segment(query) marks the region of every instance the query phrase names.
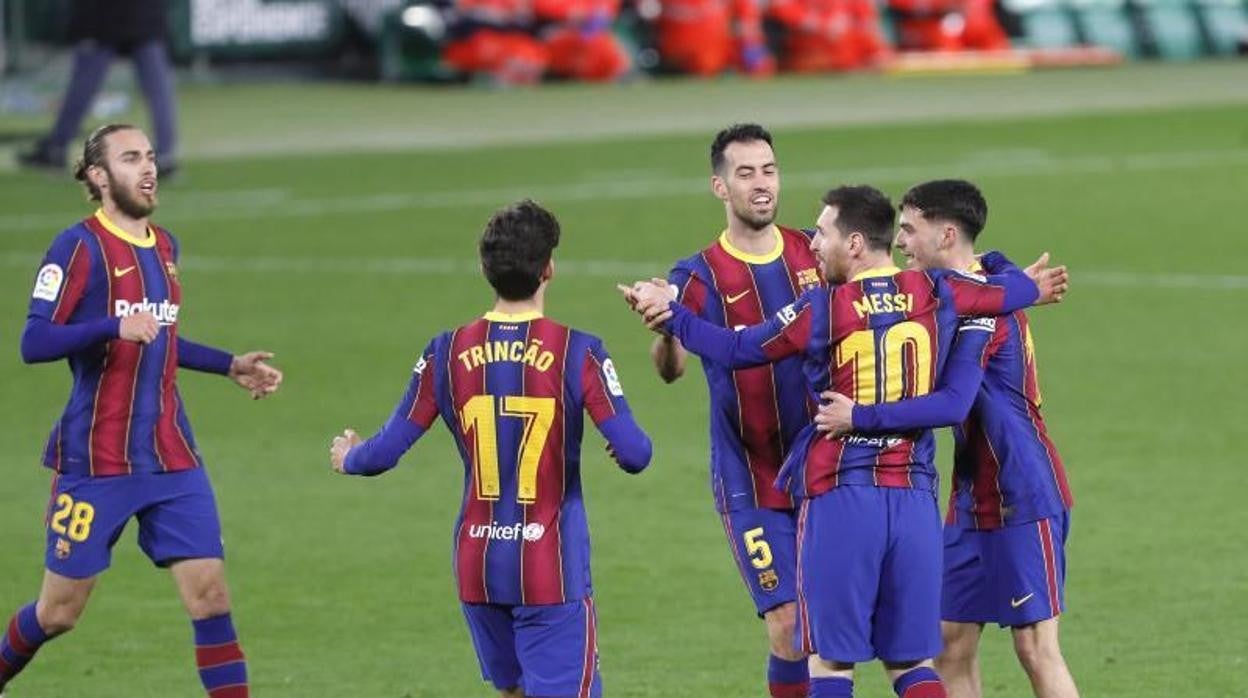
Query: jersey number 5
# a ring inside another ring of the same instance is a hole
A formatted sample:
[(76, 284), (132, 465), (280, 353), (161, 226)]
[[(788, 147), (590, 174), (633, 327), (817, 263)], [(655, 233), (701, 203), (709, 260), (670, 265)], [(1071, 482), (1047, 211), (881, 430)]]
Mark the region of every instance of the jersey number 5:
[(464, 434), (473, 433), (474, 464), (477, 499), (498, 500), (501, 495), (501, 485), (496, 420), (502, 418), (517, 418), (523, 420), (524, 428), (518, 449), (517, 502), (530, 505), (536, 501), (538, 468), (555, 412), (556, 400), (550, 397), (504, 396), (500, 399), (488, 394), (474, 396), (465, 403), (461, 411), (460, 420)]

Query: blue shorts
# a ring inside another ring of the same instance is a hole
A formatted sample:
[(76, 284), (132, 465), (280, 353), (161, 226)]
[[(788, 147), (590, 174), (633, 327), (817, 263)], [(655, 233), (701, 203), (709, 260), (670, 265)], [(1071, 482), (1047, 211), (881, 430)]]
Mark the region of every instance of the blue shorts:
[(48, 510), (45, 564), (48, 570), (63, 576), (78, 579), (93, 577), (108, 568), (111, 562), (111, 551), (131, 517), (137, 517), (139, 524), (139, 545), (152, 562), (162, 567), (181, 559), (224, 558), (220, 522), (211, 485), (202, 467), (169, 473), (147, 473), (110, 477), (62, 474), (55, 477)]
[(976, 623), (996, 623), (1003, 627), (1020, 627), (1055, 617), (1064, 610), (1065, 544), (1069, 529), (1069, 511), (1040, 520), (989, 530), (975, 530), (952, 524), (945, 529), (942, 619), (953, 622)]
[(779, 606), (796, 600), (796, 511), (756, 508), (734, 511), (721, 514), (723, 524), (735, 561), (760, 616)]
[(596, 636), (596, 613), (591, 597), (573, 602), (552, 605), (512, 606), (493, 604), (461, 604), (484, 679), (501, 691), (522, 687), (525, 695), (555, 698), (600, 698), (602, 691)]
[(842, 486), (803, 502), (798, 521), (799, 595), (797, 625), (799, 649), (828, 661), (861, 662), (877, 658), (896, 663), (933, 658), (941, 651), (940, 615), (941, 524), (934, 494), (923, 490), (861, 486)]

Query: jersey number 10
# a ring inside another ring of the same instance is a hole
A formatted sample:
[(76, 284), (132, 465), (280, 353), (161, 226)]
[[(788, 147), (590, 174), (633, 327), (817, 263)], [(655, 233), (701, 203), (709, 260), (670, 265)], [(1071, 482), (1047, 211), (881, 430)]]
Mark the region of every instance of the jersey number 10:
[(874, 331), (870, 329), (853, 332), (838, 344), (836, 358), (837, 368), (852, 362), (854, 367), (854, 395), (850, 396), (857, 403), (867, 405), (921, 396), (930, 393), (932, 364), (931, 339), (926, 328), (917, 322), (905, 321), (889, 327), (877, 341)]
[(474, 437), (473, 450), (474, 475), (477, 499), (496, 501), (501, 497), (501, 485), (496, 420), (503, 418), (517, 418), (523, 420), (524, 428), (518, 449), (517, 502), (530, 505), (536, 501), (538, 468), (555, 412), (556, 400), (550, 397), (504, 396), (500, 399), (493, 395), (475, 395), (465, 403), (460, 413), (460, 423), (466, 437), (471, 431)]

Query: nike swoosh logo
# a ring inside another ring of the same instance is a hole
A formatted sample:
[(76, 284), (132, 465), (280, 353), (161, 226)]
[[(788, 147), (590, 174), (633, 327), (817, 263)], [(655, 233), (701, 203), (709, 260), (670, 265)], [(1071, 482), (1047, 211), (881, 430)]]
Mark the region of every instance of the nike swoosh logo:
[(1012, 608), (1017, 608), (1025, 603), (1034, 596), (1034, 593), (1030, 593), (1025, 596), (1019, 599), (1013, 599), (1012, 597), (1010, 602)]
[(727, 303), (731, 304), (734, 303), (750, 293), (750, 289), (748, 289), (736, 295), (730, 295), (726, 297)]
[(119, 278), (124, 276), (135, 269), (137, 266), (132, 266), (124, 268), (113, 267), (113, 275)]

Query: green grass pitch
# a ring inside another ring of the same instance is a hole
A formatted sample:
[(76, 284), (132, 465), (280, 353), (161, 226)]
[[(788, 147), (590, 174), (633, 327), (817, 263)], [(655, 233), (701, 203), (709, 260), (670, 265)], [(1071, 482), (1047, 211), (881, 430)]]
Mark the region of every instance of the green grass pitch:
[[(670, 262), (703, 246), (723, 227), (723, 212), (708, 192), (705, 156), (713, 125), (758, 114), (722, 109), (690, 123), (678, 100), (759, 89), (769, 99), (845, 95), (922, 111), (905, 95), (957, 94), (978, 105), (1006, 99), (996, 89), (1055, 89), (1049, 76), (955, 80), (744, 83), (625, 88), (628, 109), (643, 101), (678, 125), (573, 138), (527, 133), (505, 143), (506, 109), (568, 122), (566, 104), (602, 97), (593, 87), (484, 95), (329, 86), (309, 91), (308, 126), (299, 115), (300, 92), (290, 88), (286, 115), (249, 118), (255, 88), (187, 89), (183, 101), (188, 153), (184, 179), (162, 186), (159, 219), (183, 241), (184, 336), (232, 349), (271, 348), (287, 377), (281, 394), (258, 404), (221, 379), (185, 373), (179, 383), (220, 501), (237, 622), (258, 696), (394, 698), (485, 696), (451, 581), (450, 538), (462, 471), (448, 435), (438, 426), (384, 479), (347, 479), (328, 472), (328, 439), (347, 425), (371, 434), (403, 391), (414, 358), (431, 336), (487, 310), (492, 298), (475, 265), (476, 236), (491, 210), (519, 196), (536, 196), (555, 210), (565, 227), (547, 314), (605, 338), (640, 422), (655, 439), (654, 464), (633, 478), (611, 465), (595, 432), (587, 432), (583, 469), (593, 541), (603, 673), (608, 696), (763, 696), (766, 639), (733, 566), (707, 487), (706, 388), (696, 367), (677, 385), (664, 386), (648, 365), (648, 335), (614, 295), (614, 282), (666, 273)], [(983, 186), (992, 209), (982, 242), (1027, 262), (1046, 249), (1072, 268), (1073, 289), (1065, 304), (1032, 312), (1047, 421), (1067, 463), (1077, 501), (1069, 549), (1064, 651), (1085, 696), (1248, 696), (1248, 529), (1243, 456), (1248, 239), (1242, 221), (1248, 177), (1248, 111), (1243, 70), (1225, 94), (1193, 80), (1207, 98), (982, 118), (974, 110), (856, 124), (817, 116), (774, 127), (782, 170), (781, 223), (810, 224), (824, 188), (844, 182), (876, 184), (894, 196), (925, 177), (966, 176)], [(0, 171), (0, 379), (5, 387), (0, 417), (0, 613), (7, 615), (38, 593), (48, 475), (36, 460), (69, 389), (64, 365), (22, 366), (16, 348), (37, 259), (55, 233), (89, 211), (72, 182)], [(199, 695), (189, 629), (168, 576), (149, 567), (130, 528), (78, 629), (46, 647), (10, 690), (12, 696), (177, 697)], [(989, 629), (983, 643), (985, 695), (1013, 698), (1031, 695), (1004, 631)], [(393, 153), (366, 137), (409, 122), (414, 130), (446, 122), (472, 143), (409, 143)], [(878, 666), (860, 671), (858, 696), (892, 696)], [(1183, 73), (1165, 68), (1157, 93), (1184, 94)], [(234, 136), (269, 146), (253, 156), (231, 150)], [(0, 118), (0, 129), (30, 130), (33, 121)], [(1150, 72), (1124, 72), (1146, 90)], [(1107, 95), (1117, 77), (1101, 77)]]

